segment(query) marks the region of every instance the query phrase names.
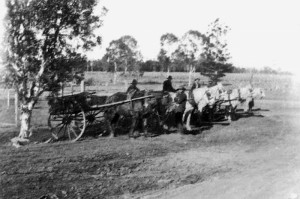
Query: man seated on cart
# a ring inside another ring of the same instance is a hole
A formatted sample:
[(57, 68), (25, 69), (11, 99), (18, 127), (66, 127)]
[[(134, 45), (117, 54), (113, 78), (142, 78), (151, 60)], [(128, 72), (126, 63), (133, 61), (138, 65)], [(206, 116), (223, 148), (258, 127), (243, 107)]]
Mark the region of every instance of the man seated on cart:
[(172, 76), (168, 76), (167, 81), (166, 79), (163, 83), (163, 93), (166, 92), (174, 92), (174, 94), (177, 90), (173, 88), (172, 83)]
[(128, 88), (126, 92), (128, 94), (131, 96), (132, 96), (137, 92), (141, 90), (137, 87), (137, 83), (138, 83), (136, 79), (133, 79), (131, 84)]

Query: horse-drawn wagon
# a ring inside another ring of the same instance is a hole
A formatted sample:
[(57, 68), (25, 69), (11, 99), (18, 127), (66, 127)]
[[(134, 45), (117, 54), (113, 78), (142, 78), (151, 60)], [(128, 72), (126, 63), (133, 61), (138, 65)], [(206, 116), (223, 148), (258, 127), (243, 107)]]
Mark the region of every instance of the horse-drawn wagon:
[(111, 103), (106, 103), (107, 96), (101, 96), (95, 95), (95, 92), (82, 92), (79, 93), (49, 98), (49, 105), (50, 107), (49, 112), (48, 125), (50, 128), (52, 134), (55, 139), (68, 139), (72, 141), (76, 141), (81, 138), (85, 131), (92, 128), (103, 124), (104, 120), (104, 113), (107, 109), (127, 103), (131, 103), (135, 101), (142, 100), (147, 98), (151, 98), (153, 96), (146, 96), (130, 99), (120, 101)]

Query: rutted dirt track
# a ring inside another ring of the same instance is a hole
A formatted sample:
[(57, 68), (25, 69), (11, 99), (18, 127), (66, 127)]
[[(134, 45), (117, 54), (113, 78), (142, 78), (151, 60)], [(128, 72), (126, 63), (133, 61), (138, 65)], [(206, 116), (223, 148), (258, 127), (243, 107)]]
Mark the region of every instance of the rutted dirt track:
[(257, 104), (265, 109), (256, 112), (254, 116), (239, 119), (228, 126), (216, 126), (199, 134), (182, 136), (174, 134), (164, 135), (154, 138), (140, 138), (136, 140), (130, 140), (125, 136), (109, 140), (108, 138), (89, 139), (76, 143), (63, 143), (30, 145), (20, 149), (14, 149), (4, 141), (6, 133), (1, 134), (1, 198), (37, 198), (48, 195), (54, 195), (60, 198), (198, 198), (288, 198), (300, 193), (300, 149), (299, 118), (300, 104), (295, 102), (286, 103), (265, 100)]
[[(279, 102), (265, 102), (263, 106), (272, 106), (273, 111), (262, 114), (266, 117), (260, 119), (255, 126), (248, 126), (240, 133), (247, 133), (250, 129), (254, 135), (265, 134), (274, 135), (274, 137), (265, 142), (251, 143), (250, 145), (238, 144), (231, 148), (227, 146), (220, 146), (217, 154), (210, 153), (207, 161), (211, 161), (215, 157), (217, 161), (211, 164), (223, 165), (229, 168), (229, 172), (213, 176), (210, 179), (194, 185), (190, 185), (153, 194), (144, 198), (240, 198), (300, 198), (300, 157), (299, 153), (300, 149), (300, 124), (299, 103), (288, 103), (284, 105), (284, 110)], [(183, 157), (187, 157), (188, 161), (202, 159), (208, 154), (202, 151), (189, 151), (185, 153)], [(275, 103), (277, 107), (274, 107)]]

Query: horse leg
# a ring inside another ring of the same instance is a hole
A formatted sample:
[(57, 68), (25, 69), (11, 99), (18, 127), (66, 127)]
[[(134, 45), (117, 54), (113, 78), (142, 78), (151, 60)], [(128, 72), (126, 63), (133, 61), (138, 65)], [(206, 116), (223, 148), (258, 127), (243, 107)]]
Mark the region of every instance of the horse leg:
[(225, 116), (224, 116), (226, 120), (228, 120), (229, 114), (229, 107), (227, 105), (225, 108)]
[(230, 105), (228, 108), (228, 115), (227, 119), (229, 122), (230, 124), (232, 120), (233, 111), (233, 107)]
[(183, 129), (182, 118), (182, 114), (184, 114), (180, 112), (176, 112), (175, 115), (175, 122), (177, 126), (177, 132), (181, 134), (183, 134)]
[(144, 134), (144, 136), (146, 136), (147, 138), (148, 132), (147, 126), (148, 122), (148, 118), (144, 117), (142, 120), (142, 130)]
[(112, 116), (111, 112), (107, 111), (105, 111), (104, 114), (104, 119), (105, 117), (104, 122), (105, 126), (109, 129), (105, 130), (105, 132), (108, 131), (110, 139), (112, 137), (114, 137), (114, 131), (112, 125), (111, 118), (111, 114)]
[(115, 114), (110, 123), (109, 127), (110, 135), (109, 137), (111, 138), (115, 137), (115, 130), (119, 122), (119, 118), (120, 116), (119, 114)]
[(213, 107), (209, 107), (208, 109), (209, 113), (209, 121), (210, 123), (213, 122)]
[(228, 106), (226, 106), (225, 109), (225, 119), (230, 122), (232, 121), (231, 114), (232, 116), (232, 106), (230, 105)]
[(174, 120), (173, 115), (173, 113), (169, 112), (167, 112), (164, 116), (165, 118), (162, 122), (163, 129), (164, 129), (169, 132), (171, 127), (173, 124), (174, 123), (170, 121)]
[(191, 119), (192, 112), (191, 114), (191, 112), (187, 112), (189, 113), (185, 113), (187, 114), (186, 125), (186, 129), (189, 131), (193, 130), (192, 129), (190, 125)]
[(237, 116), (236, 112), (237, 106), (233, 107), (232, 106), (231, 118), (233, 121), (237, 120)]
[(248, 104), (248, 112), (251, 113), (252, 113), (252, 109), (254, 106), (254, 99), (251, 99)]
[(108, 129), (107, 129), (109, 134), (109, 138), (113, 138), (114, 136), (114, 131), (115, 127), (114, 126), (108, 118), (105, 118), (105, 124)]
[(196, 126), (201, 126), (202, 118), (202, 113), (203, 112), (197, 111), (196, 115), (197, 113), (197, 119), (196, 120), (198, 125)]
[(129, 133), (129, 137), (135, 137), (133, 138), (138, 137), (134, 135), (134, 131), (137, 123), (137, 118), (138, 117), (134, 116), (132, 117), (132, 121)]

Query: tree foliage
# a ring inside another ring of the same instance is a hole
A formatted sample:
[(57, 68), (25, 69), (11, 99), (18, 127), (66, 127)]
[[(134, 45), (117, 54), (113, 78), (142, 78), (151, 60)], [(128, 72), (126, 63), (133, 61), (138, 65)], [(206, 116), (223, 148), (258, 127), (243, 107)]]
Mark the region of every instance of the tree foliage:
[(102, 25), (101, 16), (96, 16), (93, 11), (97, 3), (97, 0), (70, 0), (66, 1), (58, 0), (6, 0), (8, 11), (5, 21), (6, 34), (5, 39), (5, 63), (10, 82), (16, 90), (19, 95), (21, 106), (21, 114), (25, 113), (29, 113), (29, 119), (33, 107), (41, 94), (45, 91), (57, 92), (62, 82), (71, 80), (75, 77), (81, 77), (78, 74), (83, 72), (86, 64), (86, 58), (83, 53), (101, 43), (101, 38), (93, 34), (93, 31)]
[(111, 41), (108, 48), (106, 49), (106, 53), (104, 57), (110, 65), (112, 68), (116, 63), (117, 67), (117, 70), (121, 70), (130, 71), (136, 70), (139, 63), (142, 59), (142, 56), (139, 49), (138, 44), (136, 39), (131, 36), (126, 35), (116, 40)]
[(161, 36), (160, 41), (161, 47), (160, 51), (158, 55), (158, 60), (164, 70), (170, 71), (171, 62), (173, 61), (172, 59), (172, 55), (175, 51), (178, 45), (178, 42), (179, 40), (174, 34), (170, 33), (166, 33)]
[(186, 66), (186, 71), (194, 70), (198, 61), (202, 59), (202, 56), (205, 39), (206, 38), (204, 34), (202, 34), (198, 31), (195, 30), (191, 30), (186, 33), (182, 37), (179, 42), (178, 48), (176, 50), (172, 55), (172, 60), (177, 63)]
[(155, 71), (159, 72), (160, 71), (160, 67), (161, 67), (159, 62), (157, 61), (152, 60), (148, 60), (144, 62), (141, 65), (141, 66), (140, 70), (144, 72), (150, 72)]
[(161, 49), (158, 55), (157, 59), (160, 65), (160, 70), (163, 71), (167, 71), (169, 66), (170, 66), (171, 62), (171, 61), (170, 57), (167, 56), (167, 52), (163, 49)]
[(233, 69), (232, 65), (227, 62), (230, 58), (230, 54), (227, 48), (227, 42), (225, 38), (226, 34), (230, 30), (229, 27), (222, 24), (218, 18), (214, 22), (209, 25), (209, 29), (206, 34), (206, 38), (202, 62), (200, 63), (201, 67), (201, 74), (205, 76), (209, 77), (211, 85), (216, 84), (221, 78), (225, 76), (224, 72), (229, 72)]

